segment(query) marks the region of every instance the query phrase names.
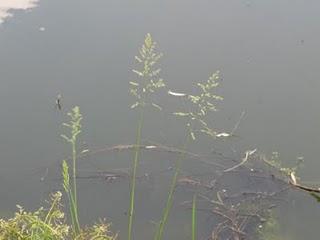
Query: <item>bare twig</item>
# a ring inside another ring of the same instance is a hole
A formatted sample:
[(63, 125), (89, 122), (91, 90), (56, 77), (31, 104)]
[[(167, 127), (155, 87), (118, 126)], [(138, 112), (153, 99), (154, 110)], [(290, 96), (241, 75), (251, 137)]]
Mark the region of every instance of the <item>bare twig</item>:
[(320, 188), (315, 188), (306, 186), (296, 183), (295, 183), (291, 181), (289, 181), (289, 184), (295, 187), (304, 191), (315, 193), (320, 193)]
[(237, 164), (234, 166), (223, 171), (224, 172), (228, 172), (232, 171), (241, 166), (247, 162), (249, 157), (250, 156), (256, 152), (258, 150), (256, 149), (252, 150), (246, 151), (245, 156), (239, 164)]
[(240, 124), (242, 120), (245, 115), (245, 111), (244, 110), (241, 114), (241, 115), (238, 121), (235, 125), (231, 132), (230, 131), (230, 136), (233, 136), (235, 131), (238, 129), (239, 125)]

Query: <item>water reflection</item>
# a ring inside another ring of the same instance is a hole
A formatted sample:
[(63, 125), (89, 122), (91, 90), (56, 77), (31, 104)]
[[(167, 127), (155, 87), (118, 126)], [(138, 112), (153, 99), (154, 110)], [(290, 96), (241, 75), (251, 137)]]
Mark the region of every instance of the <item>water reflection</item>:
[(38, 1), (39, 0), (0, 0), (0, 24), (4, 22), (5, 19), (12, 16), (13, 15), (11, 11), (14, 10), (26, 10), (35, 7)]

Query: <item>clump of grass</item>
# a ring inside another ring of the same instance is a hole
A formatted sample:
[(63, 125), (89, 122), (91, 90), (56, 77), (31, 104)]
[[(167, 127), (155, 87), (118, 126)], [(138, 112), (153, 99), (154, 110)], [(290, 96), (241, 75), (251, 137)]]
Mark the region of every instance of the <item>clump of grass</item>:
[(49, 208), (47, 209), (42, 207), (34, 212), (28, 212), (22, 207), (17, 204), (18, 212), (16, 212), (14, 217), (7, 220), (0, 219), (0, 240), (73, 240), (116, 240), (118, 235), (113, 233), (110, 229), (111, 225), (105, 221), (101, 221), (93, 226), (80, 229), (78, 234), (75, 236), (66, 223), (65, 215), (62, 209), (61, 201), (62, 195), (61, 191), (52, 194), (49, 202)]
[(138, 163), (140, 150), (142, 130), (144, 114), (144, 108), (149, 105), (158, 109), (161, 110), (160, 106), (151, 100), (151, 96), (160, 88), (165, 87), (164, 81), (159, 76), (161, 69), (157, 67), (157, 63), (162, 56), (162, 54), (156, 52), (156, 42), (154, 42), (150, 34), (147, 34), (145, 38), (144, 43), (139, 51), (139, 55), (134, 57), (136, 61), (140, 68), (132, 70), (136, 74), (138, 79), (134, 81), (130, 81), (130, 93), (134, 96), (136, 101), (131, 107), (132, 109), (136, 108), (140, 108), (140, 115), (137, 130), (136, 140), (136, 144), (133, 163), (132, 170), (132, 175), (130, 195), (129, 217), (128, 226), (128, 240), (132, 240), (132, 229), (134, 213), (135, 199), (136, 177)]
[(61, 199), (62, 195), (61, 192), (57, 192), (51, 195), (51, 196), (49, 209), (40, 208), (34, 212), (28, 212), (24, 210), (22, 206), (17, 205), (18, 209), (18, 212), (16, 212), (14, 217), (8, 220), (0, 219), (0, 240), (41, 240), (45, 239), (60, 240), (64, 240), (68, 238), (69, 232), (69, 226), (65, 224), (64, 214), (61, 210)]
[[(81, 132), (81, 124), (82, 116), (79, 107), (75, 106), (68, 114), (71, 120), (67, 123), (63, 123), (64, 126), (70, 129), (70, 135), (60, 135), (71, 145), (72, 153), (72, 166), (71, 171), (72, 177), (70, 182), (69, 166), (65, 159), (62, 163), (63, 187), (67, 195), (72, 225), (71, 227), (67, 225), (64, 212), (61, 209), (61, 201), (62, 195), (61, 191), (51, 195), (48, 209), (40, 208), (34, 212), (27, 212), (21, 206), (17, 205), (19, 211), (15, 213), (14, 217), (8, 220), (0, 219), (0, 240), (44, 240), (42, 239), (54, 240), (116, 240), (118, 235), (113, 233), (110, 229), (111, 224), (104, 221), (102, 221), (90, 227), (80, 228), (78, 213), (78, 211), (76, 177), (77, 144), (78, 136)], [(70, 227), (73, 231), (69, 231)]]
[(82, 115), (78, 106), (77, 106), (72, 109), (72, 111), (68, 113), (70, 120), (68, 123), (63, 123), (63, 127), (64, 126), (70, 129), (70, 136), (62, 134), (61, 136), (71, 145), (72, 153), (72, 184), (70, 184), (69, 169), (68, 164), (66, 160), (63, 161), (62, 166), (63, 186), (66, 193), (68, 197), (69, 207), (72, 224), (73, 231), (76, 236), (80, 231), (80, 227), (78, 213), (77, 189), (76, 179), (76, 175), (77, 145), (77, 140), (78, 136), (81, 132), (81, 125)]

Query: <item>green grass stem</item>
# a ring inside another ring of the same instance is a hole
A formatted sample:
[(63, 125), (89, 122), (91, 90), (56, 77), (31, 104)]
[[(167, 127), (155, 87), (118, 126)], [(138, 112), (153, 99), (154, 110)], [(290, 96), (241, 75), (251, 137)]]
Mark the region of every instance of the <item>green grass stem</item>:
[(132, 240), (132, 229), (134, 212), (135, 202), (135, 196), (136, 180), (137, 166), (138, 166), (140, 150), (141, 140), (143, 122), (144, 108), (145, 107), (141, 107), (140, 114), (137, 131), (137, 136), (135, 149), (135, 153), (133, 162), (132, 173), (131, 187), (130, 194), (130, 203), (129, 212), (128, 231), (128, 240)]
[(196, 216), (197, 218), (196, 213), (196, 202), (197, 196), (195, 193), (193, 197), (192, 208), (192, 240), (196, 240), (196, 223), (197, 219)]
[(178, 177), (180, 172), (181, 163), (185, 156), (190, 137), (188, 135), (187, 139), (184, 145), (183, 150), (179, 156), (179, 157), (176, 163), (175, 170), (171, 183), (167, 200), (166, 205), (163, 211), (162, 218), (158, 226), (156, 233), (154, 237), (154, 240), (161, 240), (163, 237), (164, 229), (167, 223), (169, 215), (172, 205), (173, 201), (173, 197), (177, 182)]
[(76, 143), (75, 141), (72, 145), (72, 151), (73, 169), (73, 196), (71, 193), (71, 200), (73, 209), (74, 219), (74, 223), (76, 228), (76, 232), (79, 233), (80, 231), (80, 227), (78, 213), (78, 209), (77, 194), (77, 190), (76, 171), (76, 162), (77, 156), (76, 147)]

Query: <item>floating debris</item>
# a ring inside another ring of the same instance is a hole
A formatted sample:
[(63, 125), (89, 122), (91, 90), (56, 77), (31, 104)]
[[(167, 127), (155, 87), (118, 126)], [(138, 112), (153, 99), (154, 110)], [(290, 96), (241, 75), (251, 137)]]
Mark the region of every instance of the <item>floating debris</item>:
[(170, 90), (168, 92), (169, 96), (170, 95), (178, 97), (184, 97), (188, 95), (184, 93), (182, 93), (174, 92)]
[(232, 136), (228, 133), (223, 132), (223, 133), (216, 134), (216, 137), (228, 137)]

